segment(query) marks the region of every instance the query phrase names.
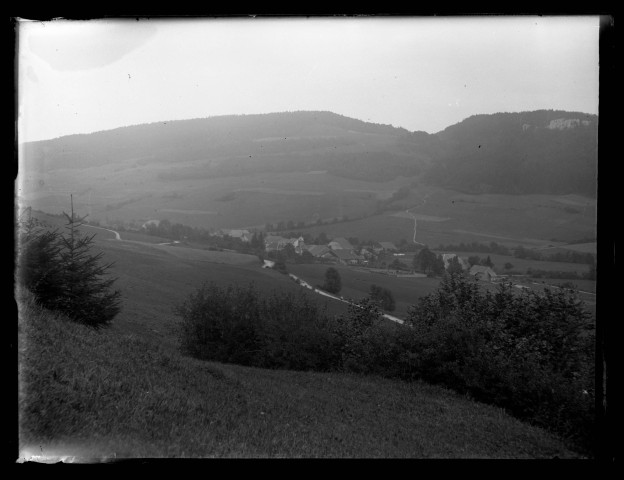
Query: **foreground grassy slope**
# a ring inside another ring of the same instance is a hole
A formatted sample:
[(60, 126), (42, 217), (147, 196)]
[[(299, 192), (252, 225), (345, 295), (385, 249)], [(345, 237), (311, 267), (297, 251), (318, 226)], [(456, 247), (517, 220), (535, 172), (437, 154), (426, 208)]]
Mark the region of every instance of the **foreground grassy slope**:
[(443, 389), (422, 384), (348, 375), (264, 370), (192, 360), (143, 340), (138, 336), (108, 330), (97, 332), (39, 309), (28, 295), (19, 294), (19, 356), (20, 458), (41, 455), (46, 457), (75, 456), (81, 459), (136, 457), (391, 457), (440, 458), (567, 458), (576, 456), (549, 434), (513, 419), (499, 409), (479, 404)]

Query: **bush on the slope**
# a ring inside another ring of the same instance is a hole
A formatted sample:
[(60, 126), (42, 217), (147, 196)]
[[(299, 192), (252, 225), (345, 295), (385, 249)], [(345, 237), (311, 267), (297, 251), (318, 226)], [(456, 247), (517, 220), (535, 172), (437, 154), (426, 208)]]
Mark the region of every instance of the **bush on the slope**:
[(181, 348), (185, 353), (198, 358), (260, 367), (327, 371), (335, 368), (338, 356), (335, 349), (336, 338), (333, 333), (332, 320), (301, 292), (297, 295), (289, 293), (262, 298), (251, 283), (246, 287), (230, 285), (224, 289), (211, 282), (202, 286), (175, 309), (180, 319), (180, 336)]
[(387, 311), (394, 311), (396, 307), (396, 303), (393, 295), (391, 290), (373, 284), (370, 288), (369, 297), (374, 300), (378, 302), (383, 309)]
[(449, 275), (444, 278), (437, 292), (421, 299), (410, 311), (408, 322), (412, 327), (417, 344), (418, 376), (428, 381), (443, 384), (458, 391), (468, 393), (478, 400), (501, 406), (517, 416), (584, 442), (590, 442), (594, 418), (593, 323), (579, 300), (570, 292), (545, 290), (544, 295), (528, 290), (516, 295), (509, 284), (501, 284), (495, 294), (481, 293), (476, 283), (461, 276)]

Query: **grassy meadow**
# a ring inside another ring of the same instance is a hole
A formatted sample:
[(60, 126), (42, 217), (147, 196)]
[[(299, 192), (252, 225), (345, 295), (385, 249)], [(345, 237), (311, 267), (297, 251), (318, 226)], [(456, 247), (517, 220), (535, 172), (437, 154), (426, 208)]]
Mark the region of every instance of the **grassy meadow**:
[(24, 291), (19, 296), (19, 459), (23, 460), (95, 462), (127, 458), (496, 458), (579, 458), (554, 437), (542, 430), (520, 422), (499, 409), (474, 402), (447, 390), (416, 382), (410, 383), (356, 375), (266, 370), (194, 360), (148, 341), (139, 333), (121, 333), (113, 329), (96, 331), (40, 309)]

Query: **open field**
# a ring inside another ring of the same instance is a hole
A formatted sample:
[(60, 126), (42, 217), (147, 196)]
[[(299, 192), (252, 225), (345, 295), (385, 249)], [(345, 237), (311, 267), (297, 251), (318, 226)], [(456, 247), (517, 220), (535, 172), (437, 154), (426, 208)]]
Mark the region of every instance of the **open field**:
[(572, 272), (576, 272), (580, 275), (589, 272), (589, 264), (563, 262), (541, 261), (517, 258), (511, 255), (504, 255), (475, 252), (445, 252), (434, 250), (438, 253), (455, 253), (463, 258), (467, 258), (471, 256), (478, 256), (482, 259), (486, 259), (489, 256), (494, 265), (493, 270), (499, 274), (506, 274), (507, 272), (503, 265), (510, 262), (513, 266), (512, 271), (516, 273), (526, 273), (527, 269), (551, 271)]
[(512, 418), (501, 409), (474, 402), (463, 396), (428, 384), (342, 374), (267, 370), (195, 360), (146, 341), (140, 329), (135, 334), (109, 329), (99, 332), (43, 311), (22, 297), (20, 303), (19, 372), (20, 421), (19, 460), (59, 461), (68, 456), (79, 462), (97, 462), (128, 458), (512, 458), (582, 458), (549, 433)]
[[(168, 219), (172, 222), (213, 229), (250, 227), (290, 220), (308, 222), (345, 216), (366, 218), (349, 222), (310, 227), (306, 230), (317, 234), (323, 231), (330, 235), (399, 242), (403, 238), (409, 241), (413, 238), (415, 215), (417, 219), (417, 241), (432, 246), (442, 243), (477, 242), (495, 242), (511, 246), (520, 244), (530, 247), (562, 246), (566, 243), (596, 236), (596, 200), (576, 195), (513, 195), (491, 194), (471, 195), (437, 187), (415, 186), (407, 196), (394, 202), (391, 209), (380, 215), (369, 216), (377, 207), (378, 201), (387, 199), (402, 186), (414, 185), (418, 177), (401, 177), (385, 183), (342, 178), (328, 173), (276, 172), (214, 178), (203, 176), (172, 180), (162, 176), (172, 167), (166, 164), (142, 165), (138, 161), (125, 164), (112, 163), (90, 168), (84, 172), (70, 169), (42, 175), (40, 184), (30, 177), (23, 179), (19, 193), (23, 203), (54, 213), (68, 209), (70, 191), (74, 193), (75, 209), (80, 214), (89, 213), (92, 220), (141, 222), (151, 219)], [(579, 246), (583, 251), (591, 246)]]
[[(558, 201), (561, 197), (553, 195), (469, 195), (443, 189), (428, 187), (414, 188), (407, 198), (398, 202), (403, 208), (358, 220), (330, 225), (315, 226), (305, 230), (317, 235), (323, 230), (330, 237), (339, 236), (398, 242), (402, 239), (412, 242), (414, 230), (413, 214), (417, 217), (416, 241), (435, 247), (440, 244), (480, 242), (485, 243), (494, 242), (509, 246), (543, 247), (563, 245), (567, 242), (594, 236), (596, 227), (595, 200), (586, 198), (587, 208), (576, 213), (566, 212)], [(405, 214), (408, 207), (413, 215)]]
[(174, 222), (205, 228), (233, 228), (282, 221), (313, 221), (319, 218), (332, 218), (345, 215), (362, 215), (375, 208), (376, 200), (388, 197), (401, 186), (408, 183), (409, 179), (399, 179), (387, 182), (369, 182), (342, 178), (324, 173), (313, 175), (306, 173), (277, 173), (215, 178), (198, 177), (181, 180), (163, 180), (161, 176), (164, 166), (153, 165), (148, 168), (137, 165), (121, 166), (115, 163), (91, 168), (85, 174), (69, 170), (42, 177), (43, 186), (25, 179), (20, 190), (21, 202), (55, 214), (67, 209), (69, 194), (73, 191), (76, 210), (81, 214), (90, 213), (90, 218), (107, 221), (141, 221), (166, 218)]
[(572, 250), (581, 253), (589, 253), (596, 254), (597, 250), (597, 242), (587, 242), (585, 243), (574, 244), (570, 244), (563, 246), (550, 248), (545, 250), (546, 253), (554, 253), (558, 251)]

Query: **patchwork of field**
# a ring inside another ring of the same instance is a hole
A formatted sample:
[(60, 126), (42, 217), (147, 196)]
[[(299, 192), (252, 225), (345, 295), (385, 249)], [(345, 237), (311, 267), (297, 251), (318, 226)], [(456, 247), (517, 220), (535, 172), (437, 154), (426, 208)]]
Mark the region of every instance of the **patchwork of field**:
[(308, 222), (344, 216), (362, 216), (373, 210), (378, 200), (387, 198), (401, 186), (410, 182), (406, 178), (385, 182), (370, 182), (340, 178), (326, 173), (282, 173), (260, 174), (232, 177), (186, 179), (173, 181), (159, 178), (161, 167), (152, 165), (148, 168), (140, 165), (126, 166), (111, 164), (91, 169), (85, 174), (77, 170), (58, 171), (53, 175), (44, 173), (38, 184), (34, 178), (21, 179), (20, 203), (55, 214), (68, 209), (69, 195), (73, 193), (76, 210), (81, 214), (89, 214), (91, 219), (108, 222), (121, 221), (143, 222), (150, 219), (164, 219), (197, 227), (212, 228), (233, 228), (291, 220)]
[[(401, 209), (348, 222), (312, 227), (306, 230), (316, 235), (323, 231), (329, 236), (357, 237), (362, 240), (388, 241), (399, 242), (403, 239), (412, 242), (414, 235), (414, 216), (416, 216), (416, 241), (434, 247), (441, 244), (452, 244), (476, 242), (485, 243), (494, 242), (511, 247), (519, 245), (530, 247), (568, 246), (567, 242), (595, 236), (596, 230), (595, 200), (585, 199), (589, 207), (576, 213), (565, 210), (559, 201), (561, 197), (549, 195), (468, 195), (442, 189), (425, 187), (414, 189), (408, 197), (400, 201)], [(409, 208), (410, 215), (404, 211)]]

